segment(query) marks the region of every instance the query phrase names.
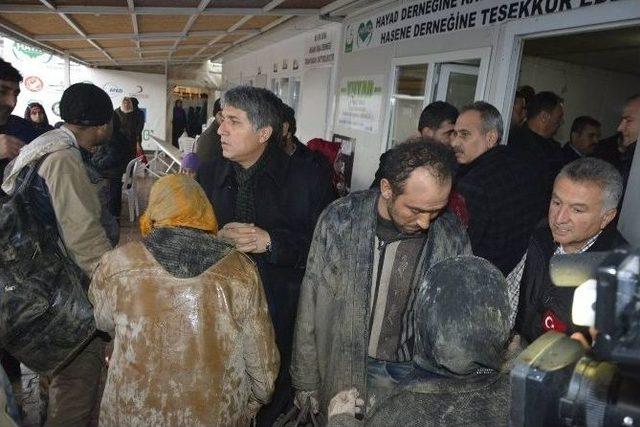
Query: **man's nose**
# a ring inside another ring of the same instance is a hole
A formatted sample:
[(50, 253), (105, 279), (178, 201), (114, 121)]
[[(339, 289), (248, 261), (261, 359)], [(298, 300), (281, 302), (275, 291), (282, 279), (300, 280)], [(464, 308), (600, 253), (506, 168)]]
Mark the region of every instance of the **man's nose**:
[(624, 131), (625, 119), (621, 120), (618, 127), (617, 128), (617, 132), (622, 132)]
[(420, 214), (416, 222), (419, 227), (423, 230), (427, 230), (430, 224), (431, 220), (431, 219), (429, 214)]
[(556, 222), (561, 224), (569, 221), (569, 208), (567, 207), (562, 207), (557, 211), (556, 218)]

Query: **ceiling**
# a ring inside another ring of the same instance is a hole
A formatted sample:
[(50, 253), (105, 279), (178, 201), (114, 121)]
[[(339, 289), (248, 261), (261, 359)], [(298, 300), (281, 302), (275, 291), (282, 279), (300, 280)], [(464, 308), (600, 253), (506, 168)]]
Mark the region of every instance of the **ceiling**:
[(98, 0), (92, 1), (84, 0), (0, 0), (0, 32), (71, 58), (87, 65), (103, 67), (120, 67), (145, 65), (198, 63), (215, 58), (232, 48), (255, 38), (293, 18), (314, 16), (333, 20), (337, 11), (363, 2), (360, 0)]
[(575, 64), (631, 74), (640, 75), (640, 29), (636, 26), (626, 28), (568, 35), (564, 36), (525, 40), (523, 54), (529, 56), (535, 56), (567, 62)]

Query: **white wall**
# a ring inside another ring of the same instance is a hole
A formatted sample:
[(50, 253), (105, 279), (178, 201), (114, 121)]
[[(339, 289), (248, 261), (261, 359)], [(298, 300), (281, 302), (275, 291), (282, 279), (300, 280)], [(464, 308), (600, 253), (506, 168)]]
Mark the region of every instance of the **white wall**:
[(556, 139), (563, 143), (569, 139), (569, 131), (573, 120), (577, 117), (583, 115), (590, 115), (602, 123), (602, 137), (614, 134), (619, 123), (622, 106), (625, 100), (640, 88), (640, 76), (572, 64), (560, 61), (536, 57), (523, 57), (518, 85), (530, 85), (538, 92), (546, 90), (553, 91), (565, 99), (565, 122), (556, 135)]

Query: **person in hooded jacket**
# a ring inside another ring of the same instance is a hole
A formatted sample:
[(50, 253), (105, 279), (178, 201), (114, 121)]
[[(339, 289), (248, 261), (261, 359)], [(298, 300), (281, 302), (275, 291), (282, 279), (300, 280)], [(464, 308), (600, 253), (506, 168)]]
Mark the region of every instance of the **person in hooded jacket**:
[[(430, 270), (418, 293), (415, 309), (416, 340), (413, 360), (414, 370), (390, 391), (369, 389), (367, 396), (360, 396), (355, 389), (340, 392), (331, 401), (329, 407), (329, 427), (363, 426), (469, 426), (508, 426), (510, 403), (509, 373), (505, 367), (504, 352), (509, 335), (509, 306), (504, 278), (498, 269), (485, 259), (473, 256), (461, 256), (442, 261)], [(356, 419), (355, 415), (364, 412), (365, 401), (368, 409), (363, 420)]]

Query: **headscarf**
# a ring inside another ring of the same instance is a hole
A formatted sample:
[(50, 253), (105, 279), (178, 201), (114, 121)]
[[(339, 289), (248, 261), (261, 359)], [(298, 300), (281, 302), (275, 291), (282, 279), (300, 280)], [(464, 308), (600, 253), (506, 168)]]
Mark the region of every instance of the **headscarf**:
[(140, 228), (143, 236), (147, 236), (154, 228), (169, 227), (185, 227), (202, 230), (212, 234), (217, 233), (218, 227), (213, 208), (200, 185), (194, 179), (182, 174), (172, 174), (161, 178), (152, 186), (148, 206), (145, 212), (140, 218)]
[(431, 268), (419, 289), (415, 304), (415, 318), (416, 338), (414, 352), (414, 362), (424, 370), (450, 377), (463, 377), (489, 371), (498, 371), (503, 363), (502, 356), (509, 334), (509, 321), (510, 307), (508, 302), (506, 281), (500, 271), (487, 260), (473, 256), (460, 256), (442, 261)]

